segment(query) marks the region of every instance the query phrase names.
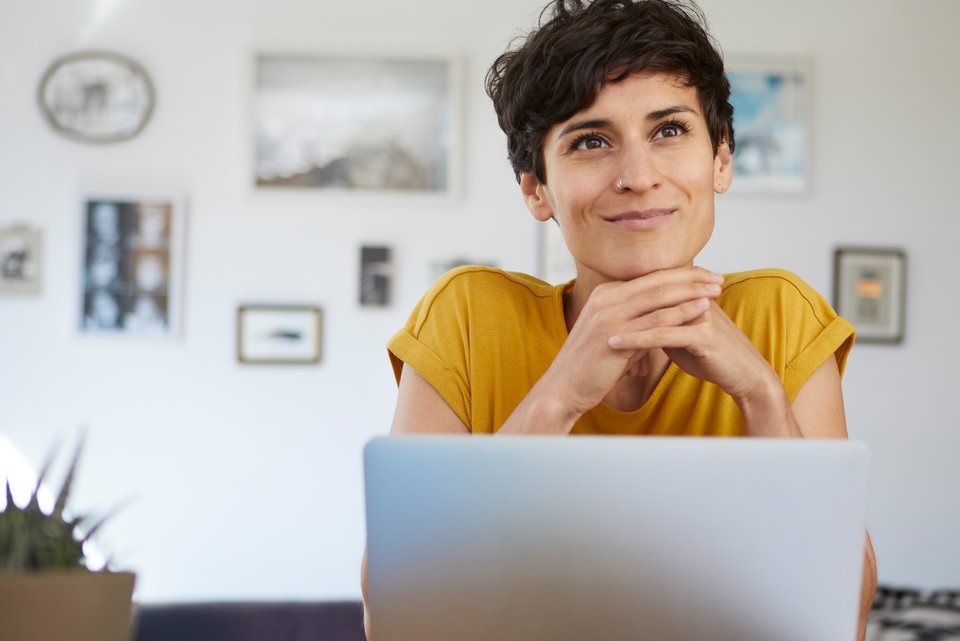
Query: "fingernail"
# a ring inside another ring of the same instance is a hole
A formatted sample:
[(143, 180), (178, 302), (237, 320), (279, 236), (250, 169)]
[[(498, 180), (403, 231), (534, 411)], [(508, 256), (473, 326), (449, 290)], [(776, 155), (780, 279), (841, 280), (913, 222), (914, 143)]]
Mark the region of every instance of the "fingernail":
[(623, 344), (623, 338), (618, 335), (610, 337), (608, 341), (608, 345), (612, 347), (617, 347)]
[(710, 280), (722, 283), (724, 281), (724, 277), (722, 274), (716, 273), (704, 267), (698, 265), (696, 266), (701, 272), (705, 272)]
[(715, 284), (711, 283), (706, 285), (707, 289), (710, 293), (717, 294), (721, 293), (722, 289), (720, 284)]

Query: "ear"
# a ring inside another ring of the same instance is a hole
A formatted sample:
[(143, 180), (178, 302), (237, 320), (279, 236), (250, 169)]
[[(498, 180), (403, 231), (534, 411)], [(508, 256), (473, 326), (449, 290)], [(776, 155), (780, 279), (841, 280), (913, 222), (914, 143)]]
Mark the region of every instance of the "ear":
[(532, 173), (522, 173), (520, 179), (520, 188), (526, 205), (531, 214), (538, 220), (543, 222), (551, 219), (554, 215), (553, 208), (549, 201), (545, 186), (540, 183)]
[(714, 188), (716, 193), (722, 194), (728, 190), (732, 181), (733, 173), (732, 155), (726, 138), (723, 138), (718, 146), (714, 161)]

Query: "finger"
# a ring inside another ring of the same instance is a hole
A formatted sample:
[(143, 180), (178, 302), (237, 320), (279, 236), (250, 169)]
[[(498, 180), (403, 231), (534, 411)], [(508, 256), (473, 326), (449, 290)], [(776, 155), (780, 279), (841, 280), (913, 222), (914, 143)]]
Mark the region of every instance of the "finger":
[(594, 293), (605, 297), (607, 303), (612, 305), (634, 300), (643, 297), (657, 296), (658, 290), (668, 290), (675, 286), (690, 283), (696, 283), (722, 285), (724, 277), (701, 267), (688, 266), (684, 267), (656, 271), (630, 280), (603, 284), (597, 287)]
[(634, 281), (646, 278), (655, 279), (662, 279), (666, 282), (684, 280), (699, 280), (707, 282), (715, 282), (719, 284), (723, 284), (724, 280), (723, 275), (700, 266), (689, 265), (687, 266), (664, 269), (651, 272), (643, 276), (633, 279)]
[[(601, 292), (594, 292), (593, 301), (596, 311), (609, 321), (624, 323), (629, 323), (643, 318), (648, 315), (653, 315), (647, 324), (643, 324), (634, 329), (643, 329), (660, 324), (675, 324), (674, 318), (675, 313), (668, 310), (697, 301), (695, 307), (703, 306), (703, 301), (711, 301), (717, 299), (722, 292), (721, 285), (714, 283), (692, 283), (688, 282), (667, 286), (659, 286), (640, 293), (633, 298), (622, 302), (612, 302)], [(682, 309), (691, 309), (689, 306)]]
[(698, 342), (703, 341), (705, 335), (703, 329), (704, 325), (693, 325), (686, 324), (675, 326), (658, 326), (639, 331), (626, 332), (612, 336), (608, 340), (609, 347), (616, 350), (643, 350), (677, 348), (675, 349), (689, 349)]
[(636, 377), (637, 376), (643, 376), (650, 372), (649, 357), (649, 352), (645, 351), (636, 351), (630, 358), (625, 373), (625, 375)]
[[(625, 283), (623, 288), (609, 292), (602, 291), (598, 293), (597, 305), (616, 311), (616, 316), (625, 320), (635, 318), (662, 309), (676, 306), (682, 303), (702, 298), (707, 299), (716, 299), (722, 292), (722, 284), (713, 280), (691, 280), (674, 271), (673, 273), (656, 278), (643, 281), (639, 279)], [(690, 276), (692, 272), (686, 271), (685, 275)]]
[(698, 283), (722, 285), (724, 281), (724, 276), (699, 266), (688, 266), (675, 268), (659, 270), (624, 282), (626, 295), (631, 297), (651, 289), (662, 287), (669, 287), (686, 283)]
[(699, 298), (667, 308), (656, 310), (641, 316), (627, 323), (615, 333), (621, 337), (648, 330), (657, 327), (678, 326), (695, 322), (704, 316), (710, 307), (711, 301), (707, 298)]
[(637, 376), (640, 377), (647, 376), (651, 371), (651, 367), (649, 355), (648, 351), (638, 363), (637, 370)]

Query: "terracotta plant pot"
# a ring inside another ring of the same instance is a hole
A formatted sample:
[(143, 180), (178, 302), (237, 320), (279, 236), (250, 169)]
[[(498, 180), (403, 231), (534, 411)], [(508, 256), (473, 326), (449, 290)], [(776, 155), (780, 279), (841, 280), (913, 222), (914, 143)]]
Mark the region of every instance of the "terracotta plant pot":
[(47, 640), (90, 641), (131, 641), (131, 601), (135, 578), (133, 573), (125, 573), (73, 571), (63, 572), (48, 571), (26, 574), (0, 575), (0, 634), (4, 641), (43, 641)]

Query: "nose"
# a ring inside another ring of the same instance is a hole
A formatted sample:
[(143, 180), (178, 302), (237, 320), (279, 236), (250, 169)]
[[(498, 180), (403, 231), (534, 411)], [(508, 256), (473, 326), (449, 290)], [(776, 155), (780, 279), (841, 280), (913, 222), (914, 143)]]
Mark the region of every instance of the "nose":
[(617, 193), (634, 192), (641, 192), (660, 187), (661, 177), (656, 165), (656, 159), (646, 145), (639, 142), (633, 142), (625, 145), (621, 148), (619, 167), (619, 174), (616, 178), (614, 186)]

